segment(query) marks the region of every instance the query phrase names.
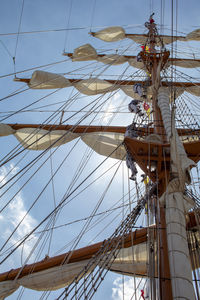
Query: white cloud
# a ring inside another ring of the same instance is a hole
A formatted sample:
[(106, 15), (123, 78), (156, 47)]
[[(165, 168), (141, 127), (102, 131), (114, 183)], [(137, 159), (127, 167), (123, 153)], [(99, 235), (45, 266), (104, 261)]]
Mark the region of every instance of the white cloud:
[(121, 98), (121, 96), (119, 92), (115, 92), (110, 98), (108, 103), (107, 103), (103, 109), (104, 111), (105, 109), (105, 112), (102, 118), (102, 122), (106, 124), (108, 124), (111, 119), (112, 119), (114, 115), (115, 114), (111, 112), (114, 111), (118, 110), (118, 106), (120, 105), (121, 101), (119, 101)]
[(102, 121), (106, 123), (108, 123), (110, 121), (114, 114), (111, 112), (114, 111), (115, 107), (113, 104), (109, 104), (106, 109), (106, 113), (105, 113)]
[[(19, 192), (12, 201), (3, 212), (0, 217), (0, 233), (4, 242), (9, 237), (12, 232), (23, 218), (26, 214), (26, 216), (14, 235), (11, 238), (8, 246), (15, 246), (18, 241), (22, 239), (34, 228), (36, 224), (36, 220), (27, 212), (22, 194), (23, 193)], [(7, 168), (4, 166), (0, 172), (0, 181), (1, 185), (5, 184), (11, 176), (15, 174), (18, 169), (11, 165)], [(24, 243), (24, 245), (19, 248), (20, 252), (22, 249), (24, 258), (28, 256), (31, 250), (36, 239), (33, 235), (31, 241)], [(10, 197), (6, 194), (7, 202)], [(17, 191), (17, 186), (16, 189)]]
[[(140, 278), (136, 278), (136, 279), (128, 277), (124, 277), (124, 281), (122, 277), (123, 276), (119, 277), (113, 282), (112, 295), (112, 299), (117, 300), (128, 300), (135, 299), (135, 293), (136, 295), (136, 299), (141, 299), (141, 290), (144, 290), (145, 280)], [(136, 286), (136, 294), (135, 291), (135, 284)]]

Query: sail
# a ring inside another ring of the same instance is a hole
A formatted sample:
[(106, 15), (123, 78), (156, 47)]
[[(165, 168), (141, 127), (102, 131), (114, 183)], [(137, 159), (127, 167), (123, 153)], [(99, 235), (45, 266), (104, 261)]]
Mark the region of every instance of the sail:
[[(94, 47), (93, 47), (89, 44), (85, 44), (75, 49), (73, 53), (63, 53), (63, 55), (68, 56), (73, 60), (71, 61), (88, 61), (95, 60), (105, 64), (112, 65), (124, 64), (124, 63), (128, 62), (130, 66), (140, 69), (144, 69), (144, 65), (143, 62), (139, 61), (138, 60), (136, 56), (130, 56), (115, 54), (108, 54), (110, 55), (102, 54), (97, 54), (97, 52)], [(167, 66), (172, 66), (170, 65), (177, 66), (183, 68), (196, 68), (200, 66), (200, 60), (196, 59), (193, 59), (169, 58), (167, 64)]]
[[(148, 36), (145, 34), (126, 34), (123, 28), (121, 27), (115, 26), (117, 27), (109, 27), (102, 30), (96, 32), (92, 32), (92, 35), (95, 37), (107, 42), (111, 42), (118, 41), (122, 39), (127, 38), (131, 39), (135, 42), (141, 44), (145, 44), (145, 42)], [(200, 38), (199, 39), (199, 34), (200, 30), (198, 28), (185, 36), (170, 36), (160, 35), (160, 37), (163, 40), (164, 44), (169, 44), (175, 41), (187, 41), (194, 40), (198, 41)]]
[[(21, 286), (31, 289), (39, 291), (52, 290), (56, 290), (66, 286), (79, 275), (81, 274), (81, 272), (88, 263), (88, 260), (72, 263), (51, 268), (50, 269), (34, 273), (13, 281), (0, 282), (0, 299), (2, 299), (10, 294), (14, 292)], [(112, 265), (110, 270), (122, 274), (129, 275), (134, 274), (138, 274), (138, 276), (145, 276), (147, 269), (147, 262), (146, 243), (138, 245), (121, 250)], [(132, 263), (134, 258), (134, 264)]]
[[(196, 165), (192, 160), (188, 158), (182, 143), (179, 138), (176, 129), (169, 110), (169, 96), (161, 88), (158, 93), (158, 104), (162, 114), (164, 126), (171, 145), (171, 172), (173, 172), (174, 179), (170, 180), (165, 193), (162, 197), (166, 208), (166, 222), (167, 230), (168, 248), (170, 268), (173, 294), (175, 298), (187, 297), (191, 299), (196, 299), (192, 281), (192, 276), (190, 267), (189, 252), (187, 243), (185, 214), (192, 208), (194, 207), (194, 201), (185, 196), (184, 193), (185, 183), (191, 183), (190, 173), (190, 169)], [(184, 268), (182, 263), (184, 260)], [(179, 250), (181, 247), (181, 253)]]
[(28, 85), (29, 85), (30, 88), (35, 89), (47, 89), (62, 88), (70, 86), (70, 82), (65, 78), (61, 75), (48, 72), (40, 71), (35, 71), (32, 75), (31, 79)]
[(123, 28), (119, 26), (111, 26), (113, 27), (109, 27), (94, 33), (92, 33), (93, 36), (107, 42), (111, 42), (118, 41), (125, 38), (125, 32)]
[[(82, 259), (84, 249), (78, 249), (72, 255), (71, 260), (73, 261), (73, 256), (76, 256), (76, 262), (71, 262), (66, 264), (60, 264), (59, 266), (51, 267), (47, 266), (53, 264), (48, 262), (51, 258), (47, 258), (40, 263), (48, 267), (41, 271), (34, 271), (31, 275), (27, 269), (25, 276), (23, 274), (26, 268), (34, 269), (37, 265), (27, 266), (19, 274), (19, 278), (11, 281), (12, 273), (16, 274), (21, 270), (12, 270), (7, 274), (0, 275), (0, 279), (5, 278), (6, 280), (0, 282), (0, 300), (15, 292), (20, 286), (39, 291), (52, 290), (56, 290), (66, 286), (79, 276), (86, 276), (87, 274), (82, 274), (90, 259)], [(143, 241), (147, 239), (147, 228), (132, 232), (132, 236), (135, 236), (133, 241), (134, 245), (127, 247), (128, 243), (130, 244), (130, 236), (124, 245), (125, 247), (120, 250), (111, 267), (110, 268), (111, 271), (122, 274), (132, 276), (147, 276), (148, 268), (148, 262), (147, 243)], [(67, 254), (60, 256), (59, 261), (61, 262), (65, 260), (67, 256)], [(97, 245), (92, 245), (96, 252), (99, 246)], [(78, 252), (82, 253), (82, 255), (77, 256)], [(52, 258), (52, 259), (56, 262), (56, 258)], [(156, 228), (153, 225), (151, 229)], [(39, 266), (39, 270), (43, 267)], [(156, 238), (155, 234), (153, 238)]]
[[(31, 150), (44, 150), (60, 146), (80, 137), (82, 141), (92, 148), (96, 152), (104, 156), (111, 157), (117, 159), (124, 160), (126, 152), (124, 146), (122, 145), (124, 138), (124, 134), (116, 132), (97, 132), (84, 133), (84, 131), (81, 133), (77, 133), (72, 131), (66, 130), (48, 130), (37, 128), (32, 127), (24, 128), (20, 128), (15, 130), (10, 126), (6, 124), (0, 124), (0, 136), (5, 136), (13, 134), (24, 148)], [(74, 129), (78, 129), (76, 127)]]

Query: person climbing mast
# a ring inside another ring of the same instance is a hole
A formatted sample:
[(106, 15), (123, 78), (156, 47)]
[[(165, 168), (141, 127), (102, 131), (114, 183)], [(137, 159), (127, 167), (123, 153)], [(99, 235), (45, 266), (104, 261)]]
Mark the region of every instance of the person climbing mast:
[(136, 166), (135, 167), (135, 162), (133, 158), (129, 152), (127, 151), (126, 159), (126, 163), (127, 167), (131, 170), (132, 173), (130, 179), (134, 181), (136, 180), (136, 176), (138, 172)]
[[(136, 180), (136, 176), (138, 172), (136, 167), (135, 162), (131, 154), (127, 151), (126, 159), (126, 163), (127, 167), (131, 170), (132, 173), (130, 179), (134, 181)], [(127, 126), (125, 134), (125, 137), (136, 138), (138, 137), (138, 135), (135, 123), (133, 122), (131, 125)]]
[(144, 112), (143, 114), (139, 106), (139, 104), (143, 101), (134, 99), (129, 103), (128, 107), (129, 111), (133, 113), (137, 114), (141, 117), (144, 116)]

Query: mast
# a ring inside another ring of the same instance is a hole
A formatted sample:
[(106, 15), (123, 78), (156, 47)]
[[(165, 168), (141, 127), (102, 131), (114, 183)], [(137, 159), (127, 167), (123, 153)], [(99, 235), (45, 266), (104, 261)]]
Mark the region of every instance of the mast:
[[(157, 205), (158, 211), (157, 226), (163, 229), (159, 231), (160, 243), (160, 299), (178, 299), (184, 297), (184, 294), (190, 295), (191, 299), (195, 299), (190, 268), (190, 262), (188, 259), (189, 253), (188, 249), (185, 245), (187, 240), (186, 237), (186, 227), (184, 215), (184, 209), (186, 201), (183, 196), (182, 190), (180, 188), (179, 199), (173, 201), (168, 194), (168, 186), (166, 193), (163, 182), (167, 179), (164, 177), (158, 183), (159, 198), (164, 195), (165, 199), (166, 200)], [(166, 93), (160, 89), (160, 72), (165, 64), (165, 60), (169, 58), (169, 52), (165, 50), (161, 40), (162, 49), (158, 54), (155, 48), (155, 40), (157, 33), (156, 25), (151, 15), (148, 23), (150, 52), (145, 51), (146, 44), (144, 48), (144, 53), (140, 53), (143, 61), (151, 75), (151, 83), (153, 87), (153, 91), (152, 104), (154, 112), (155, 128), (155, 133), (161, 136), (163, 142), (166, 142), (165, 134), (167, 134), (168, 140), (171, 136), (175, 136), (173, 140), (171, 138), (171, 161), (170, 168), (172, 173), (173, 165), (173, 158), (175, 154), (174, 149), (176, 141), (175, 134), (179, 142), (179, 138), (176, 134), (172, 126), (171, 130), (168, 129), (170, 117), (163, 123), (163, 118), (167, 118), (167, 112), (170, 116), (170, 110), (166, 108), (167, 104), (169, 107), (169, 99), (167, 103)], [(180, 173), (175, 175), (176, 181), (180, 181)], [(169, 176), (169, 186), (175, 181)], [(185, 182), (183, 179), (182, 184), (182, 188), (184, 190)], [(172, 226), (175, 226), (176, 233), (173, 232)], [(172, 214), (172, 209), (175, 209), (177, 213)], [(180, 245), (176, 245), (176, 238), (180, 243)], [(192, 166), (192, 161), (187, 163)], [(181, 251), (179, 250), (179, 246), (181, 247)], [(184, 299), (188, 299), (186, 295)], [(183, 202), (178, 204), (178, 201)], [(179, 220), (176, 219), (179, 215)]]
[[(149, 29), (148, 37), (149, 41), (150, 49), (147, 53), (145, 44), (144, 50), (141, 54), (144, 64), (150, 74), (151, 84), (153, 87), (152, 103), (154, 123), (154, 132), (160, 136), (163, 143), (165, 142), (165, 135), (164, 128), (161, 115), (160, 110), (157, 103), (158, 90), (160, 85), (160, 74), (161, 68), (165, 65), (167, 60), (169, 56), (169, 51), (166, 51), (161, 40), (162, 47), (160, 51), (157, 52), (155, 47), (156, 43), (156, 36), (158, 35), (156, 25), (153, 19), (153, 15), (151, 15), (149, 21), (147, 25)], [(154, 199), (157, 210), (157, 215), (156, 222), (159, 229), (158, 233), (160, 246), (159, 251), (159, 275), (160, 299), (165, 300), (173, 300), (172, 289), (170, 277), (170, 269), (168, 255), (168, 245), (167, 240), (166, 227), (165, 214), (164, 207), (158, 205), (158, 199)], [(158, 185), (159, 197), (165, 191), (160, 187), (164, 185), (163, 184), (163, 180), (159, 180)]]

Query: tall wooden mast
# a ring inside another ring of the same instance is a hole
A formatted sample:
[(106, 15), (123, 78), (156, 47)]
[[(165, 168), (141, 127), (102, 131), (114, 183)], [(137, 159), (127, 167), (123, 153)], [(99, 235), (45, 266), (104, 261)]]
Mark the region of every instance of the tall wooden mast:
[[(166, 142), (164, 128), (161, 113), (157, 103), (158, 90), (160, 86), (160, 72), (166, 63), (170, 53), (164, 49), (163, 45), (162, 40), (160, 40), (162, 47), (160, 51), (157, 51), (155, 47), (156, 43), (157, 33), (156, 25), (151, 15), (147, 25), (150, 33), (148, 33), (150, 49), (146, 49), (147, 46), (145, 44), (144, 50), (140, 53), (145, 66), (150, 75), (150, 81), (153, 89), (152, 102), (153, 113), (154, 123), (154, 133), (159, 135), (161, 139), (163, 144)], [(159, 248), (159, 275), (160, 299), (165, 300), (169, 300), (173, 299), (172, 293), (172, 289), (170, 277), (170, 270), (168, 254), (168, 248), (166, 230), (165, 212), (164, 207), (162, 207), (156, 204), (157, 210), (157, 216), (156, 220), (157, 224), (160, 247)], [(164, 193), (165, 189), (165, 178), (163, 177), (158, 183), (158, 196), (160, 196)]]

